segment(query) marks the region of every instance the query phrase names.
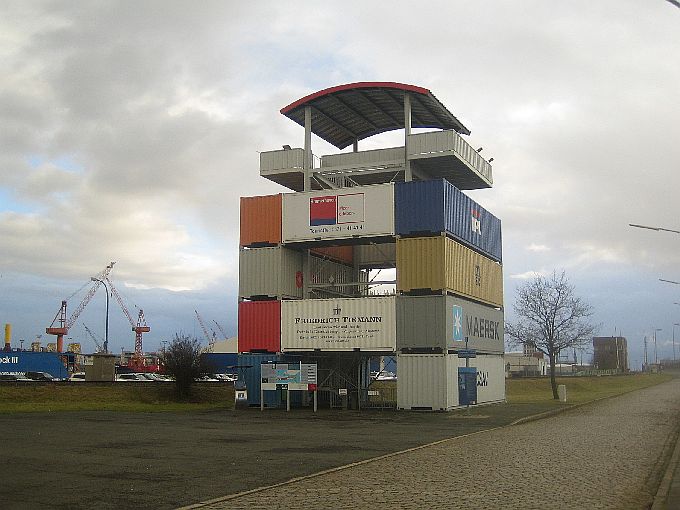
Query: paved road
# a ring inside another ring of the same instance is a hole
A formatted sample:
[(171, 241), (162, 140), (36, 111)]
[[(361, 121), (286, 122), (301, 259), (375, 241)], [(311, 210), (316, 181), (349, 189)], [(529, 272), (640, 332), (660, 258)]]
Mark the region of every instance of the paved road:
[(642, 509), (650, 507), (662, 475), (660, 461), (678, 424), (680, 413), (680, 380), (676, 379), (661, 385), (592, 404), (546, 419), (449, 440), (394, 456), (353, 466), (295, 482), (200, 506), (205, 509), (366, 508), (384, 505), (393, 508), (535, 509), (558, 508)]

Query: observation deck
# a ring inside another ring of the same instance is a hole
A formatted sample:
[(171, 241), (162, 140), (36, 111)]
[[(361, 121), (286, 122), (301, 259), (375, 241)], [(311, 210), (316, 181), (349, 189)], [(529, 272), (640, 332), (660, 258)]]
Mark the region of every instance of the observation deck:
[[(443, 178), (462, 190), (489, 188), (493, 183), (491, 166), (461, 135), (470, 134), (469, 130), (440, 103), (429, 90), (410, 85), (380, 82), (362, 82), (330, 88), (307, 96), (282, 109), (281, 113), (305, 127), (305, 147), (262, 152), (260, 156), (260, 172), (262, 176), (294, 191), (336, 188), (401, 181), (438, 179)], [(394, 129), (405, 129), (405, 142), (403, 146), (363, 151), (358, 150), (358, 140)], [(340, 149), (353, 145), (353, 151), (315, 157), (311, 151), (311, 132)], [(411, 128), (433, 128), (438, 130), (429, 132), (411, 133)]]

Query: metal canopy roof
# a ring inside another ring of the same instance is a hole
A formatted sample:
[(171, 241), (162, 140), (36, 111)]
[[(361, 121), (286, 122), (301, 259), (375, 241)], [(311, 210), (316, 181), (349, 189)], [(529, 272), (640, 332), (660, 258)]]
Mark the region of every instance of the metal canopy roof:
[(428, 89), (411, 85), (389, 82), (358, 82), (325, 89), (302, 98), (281, 109), (281, 113), (304, 127), (305, 121), (304, 111), (306, 106), (312, 107), (312, 121), (311, 129), (313, 133), (340, 149), (350, 146), (356, 141), (387, 131), (405, 128), (404, 115), (404, 93), (409, 92), (411, 104), (411, 128), (422, 128), (451, 129), (469, 136), (470, 132)]

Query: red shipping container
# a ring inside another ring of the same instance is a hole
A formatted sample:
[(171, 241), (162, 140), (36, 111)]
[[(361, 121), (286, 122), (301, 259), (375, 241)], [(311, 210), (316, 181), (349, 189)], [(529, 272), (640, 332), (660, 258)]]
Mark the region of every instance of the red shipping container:
[(253, 246), (276, 245), (281, 243), (282, 207), (282, 194), (250, 197), (241, 197), (240, 202), (240, 246)]
[(281, 301), (244, 301), (239, 303), (238, 312), (238, 352), (265, 352), (276, 353), (281, 351)]

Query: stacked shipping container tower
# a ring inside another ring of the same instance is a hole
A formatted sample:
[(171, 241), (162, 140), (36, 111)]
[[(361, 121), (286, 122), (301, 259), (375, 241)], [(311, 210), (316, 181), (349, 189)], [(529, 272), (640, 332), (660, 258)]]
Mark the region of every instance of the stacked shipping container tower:
[[(426, 88), (383, 82), (346, 84), (309, 95), (280, 111), (305, 127), (305, 147), (261, 153), (260, 174), (294, 192), (241, 199), (238, 346), (251, 403), (259, 403), (259, 361), (317, 363), (322, 402), (337, 406), (340, 389), (347, 389), (353, 407), (371, 406), (369, 359), (376, 356), (397, 355), (397, 408), (446, 410), (470, 403), (504, 401), (502, 257), (500, 221), (460, 190), (491, 187), (491, 167), (460, 135), (469, 132)], [(405, 133), (404, 147), (358, 151), (358, 140), (400, 127)], [(312, 132), (341, 149), (351, 145), (354, 151), (322, 157), (316, 166), (311, 151)], [(411, 134), (413, 127), (436, 128), (440, 130)], [(269, 405), (278, 405), (280, 396), (270, 397)]]

